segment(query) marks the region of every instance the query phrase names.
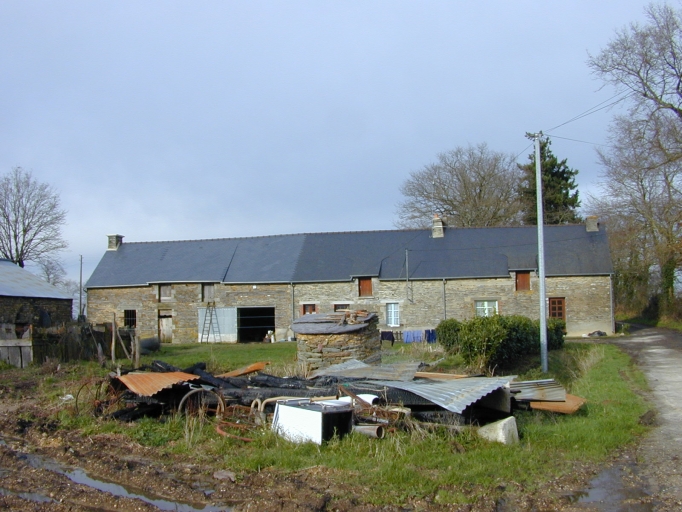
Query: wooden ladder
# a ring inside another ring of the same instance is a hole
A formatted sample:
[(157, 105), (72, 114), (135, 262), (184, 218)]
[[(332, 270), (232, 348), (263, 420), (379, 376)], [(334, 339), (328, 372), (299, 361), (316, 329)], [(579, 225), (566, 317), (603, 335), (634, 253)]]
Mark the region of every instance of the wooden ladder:
[(221, 341), (220, 329), (216, 310), (215, 301), (211, 301), (207, 303), (201, 338), (201, 342), (209, 342), (210, 336), (213, 335), (213, 341), (217, 342)]

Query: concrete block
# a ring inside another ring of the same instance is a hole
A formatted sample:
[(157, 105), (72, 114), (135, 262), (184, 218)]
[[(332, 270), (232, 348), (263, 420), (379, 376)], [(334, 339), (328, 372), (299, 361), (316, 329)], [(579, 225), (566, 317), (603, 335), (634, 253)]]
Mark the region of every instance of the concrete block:
[(505, 419), (480, 427), (478, 431), (479, 436), (490, 441), (498, 442), (509, 445), (519, 443), (519, 437), (516, 422), (514, 417), (510, 417)]

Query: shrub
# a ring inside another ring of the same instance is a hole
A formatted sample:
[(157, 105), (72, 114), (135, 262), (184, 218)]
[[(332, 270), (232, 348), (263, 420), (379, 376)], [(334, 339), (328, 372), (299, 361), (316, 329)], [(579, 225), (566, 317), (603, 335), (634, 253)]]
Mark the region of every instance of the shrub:
[[(440, 323), (436, 329), (438, 341), (451, 353), (459, 353), (467, 365), (479, 371), (483, 371), (498, 366), (507, 367), (517, 363), (524, 355), (540, 353), (540, 333), (539, 322), (519, 315), (502, 316), (496, 315), (489, 317), (477, 317), (464, 323), (451, 318)], [(547, 325), (548, 336), (547, 338), (548, 350), (557, 350), (563, 348), (564, 340), (565, 321), (549, 318)]]
[(436, 328), (437, 341), (448, 351), (455, 352), (459, 350), (458, 337), (462, 324), (463, 323), (455, 319), (448, 319), (439, 323), (439, 324)]
[(547, 340), (548, 346), (548, 350), (559, 350), (563, 348), (564, 344), (564, 336), (566, 324), (563, 320), (554, 318), (549, 318), (547, 324), (548, 335)]

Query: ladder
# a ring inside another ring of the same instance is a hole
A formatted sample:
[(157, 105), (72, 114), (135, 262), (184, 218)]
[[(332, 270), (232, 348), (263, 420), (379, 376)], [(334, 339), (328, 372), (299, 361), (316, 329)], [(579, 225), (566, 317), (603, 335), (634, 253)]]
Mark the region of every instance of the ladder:
[(213, 337), (213, 341), (217, 342), (221, 341), (220, 329), (216, 310), (215, 301), (211, 301), (207, 303), (201, 338), (201, 342), (209, 342), (211, 334)]

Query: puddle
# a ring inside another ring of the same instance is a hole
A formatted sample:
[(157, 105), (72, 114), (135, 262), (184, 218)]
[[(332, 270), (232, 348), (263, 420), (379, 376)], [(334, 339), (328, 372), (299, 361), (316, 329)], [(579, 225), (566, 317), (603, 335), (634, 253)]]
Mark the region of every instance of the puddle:
[[(229, 507), (214, 505), (197, 506), (197, 503), (171, 501), (147, 495), (119, 484), (91, 477), (83, 470), (79, 468), (67, 468), (56, 461), (33, 454), (15, 452), (18, 458), (25, 461), (32, 467), (38, 469), (45, 469), (65, 476), (75, 483), (84, 485), (97, 490), (109, 493), (117, 497), (122, 497), (140, 500), (152, 505), (163, 511), (184, 512), (223, 512), (231, 510)], [(0, 488), (0, 495), (14, 495), (35, 502), (55, 502), (51, 498), (35, 493), (19, 493)], [(6, 445), (5, 441), (0, 438), (0, 445)]]
[(591, 481), (587, 490), (573, 494), (569, 499), (569, 502), (586, 505), (591, 509), (606, 512), (654, 512), (654, 503), (649, 501), (650, 497), (644, 490), (634, 487), (625, 486), (623, 482), (623, 470), (624, 466), (618, 465), (605, 470)]

